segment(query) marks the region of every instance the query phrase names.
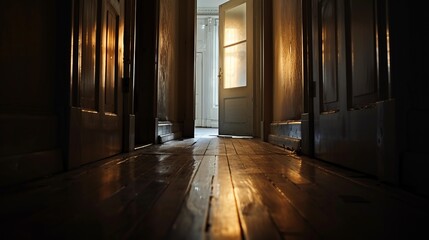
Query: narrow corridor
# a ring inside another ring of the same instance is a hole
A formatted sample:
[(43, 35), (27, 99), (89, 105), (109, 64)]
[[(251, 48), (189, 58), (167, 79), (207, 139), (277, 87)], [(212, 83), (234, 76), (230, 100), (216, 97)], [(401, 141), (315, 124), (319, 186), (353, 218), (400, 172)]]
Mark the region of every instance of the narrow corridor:
[(1, 190), (0, 204), (1, 232), (2, 239), (198, 239), (414, 239), (421, 234), (425, 235), (429, 214), (429, 205), (427, 200), (398, 189), (384, 185), (363, 174), (346, 170), (312, 159), (296, 155), (289, 151), (255, 139), (219, 138), (211, 135), (197, 134), (195, 138), (172, 141), (159, 145), (153, 145), (134, 152), (103, 160), (66, 173)]

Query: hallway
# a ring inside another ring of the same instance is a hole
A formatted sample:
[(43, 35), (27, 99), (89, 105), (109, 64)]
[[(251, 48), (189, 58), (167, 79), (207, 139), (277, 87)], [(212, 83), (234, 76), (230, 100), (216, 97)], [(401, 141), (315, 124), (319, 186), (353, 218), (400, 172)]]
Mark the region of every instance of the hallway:
[(398, 189), (388, 187), (362, 174), (335, 167), (316, 160), (299, 156), (270, 144), (254, 139), (219, 138), (202, 134), (195, 134), (200, 137), (172, 141), (159, 145), (153, 145), (128, 154), (124, 154), (88, 165), (73, 171), (2, 190), (0, 199), (1, 205), (0, 214), (2, 239), (198, 239), (414, 239), (421, 234), (425, 234), (429, 215), (428, 201)]

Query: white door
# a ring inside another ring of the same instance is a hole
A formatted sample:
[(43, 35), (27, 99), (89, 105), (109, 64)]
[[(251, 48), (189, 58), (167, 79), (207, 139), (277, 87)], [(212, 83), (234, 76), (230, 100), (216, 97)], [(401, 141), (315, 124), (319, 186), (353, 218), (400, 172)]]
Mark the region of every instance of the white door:
[(253, 22), (252, 18), (253, 8), (253, 0), (231, 0), (221, 5), (220, 4), (219, 49), (219, 134), (224, 135), (253, 136), (253, 38)]

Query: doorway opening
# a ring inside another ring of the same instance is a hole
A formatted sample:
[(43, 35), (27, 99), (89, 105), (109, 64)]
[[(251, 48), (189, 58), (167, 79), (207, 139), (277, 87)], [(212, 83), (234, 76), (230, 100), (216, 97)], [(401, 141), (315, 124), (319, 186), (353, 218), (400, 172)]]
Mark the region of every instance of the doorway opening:
[(197, 0), (197, 11), (195, 35), (196, 40), (195, 69), (195, 133), (201, 132), (201, 128), (208, 128), (207, 131), (217, 134), (218, 126), (219, 109), (218, 102), (219, 91), (218, 77), (219, 65), (218, 67), (219, 47), (218, 33), (219, 29), (219, 5), (227, 1), (228, 0)]

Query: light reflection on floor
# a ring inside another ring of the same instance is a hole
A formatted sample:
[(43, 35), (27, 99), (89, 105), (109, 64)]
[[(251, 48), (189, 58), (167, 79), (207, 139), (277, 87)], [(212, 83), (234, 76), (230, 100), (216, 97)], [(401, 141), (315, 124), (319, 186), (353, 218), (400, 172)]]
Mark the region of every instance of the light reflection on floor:
[(218, 133), (218, 128), (204, 128), (199, 127), (195, 128), (195, 138), (212, 138), (217, 137)]

